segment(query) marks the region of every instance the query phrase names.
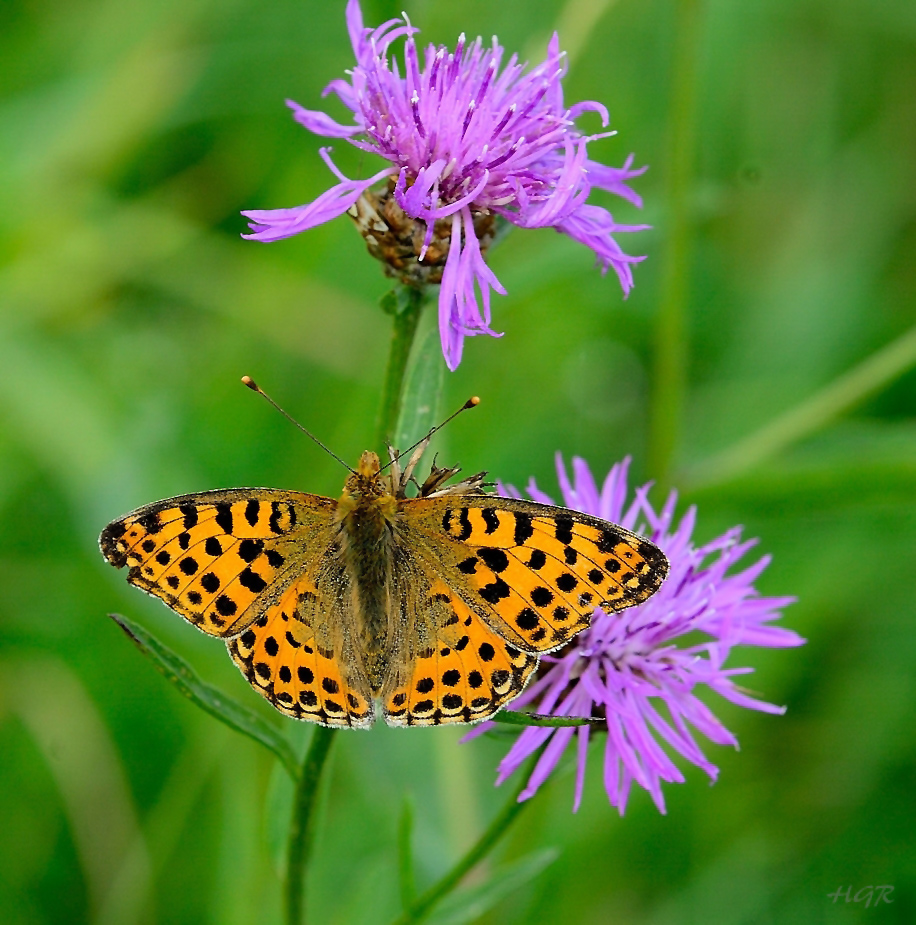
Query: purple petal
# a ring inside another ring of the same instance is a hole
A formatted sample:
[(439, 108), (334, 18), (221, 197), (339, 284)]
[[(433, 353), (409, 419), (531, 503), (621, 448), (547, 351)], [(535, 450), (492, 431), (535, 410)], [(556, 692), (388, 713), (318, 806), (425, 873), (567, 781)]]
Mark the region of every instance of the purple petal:
[(315, 134), (327, 137), (341, 137), (348, 138), (362, 130), (359, 126), (343, 126), (321, 111), (308, 110), (291, 100), (286, 100), (286, 104), (293, 112), (295, 120)]
[(262, 242), (271, 242), (297, 234), (344, 214), (356, 201), (364, 191), (392, 172), (389, 167), (367, 180), (361, 181), (347, 181), (336, 184), (311, 203), (302, 206), (283, 209), (242, 211), (243, 215), (253, 220), (250, 225), (253, 233), (241, 237)]

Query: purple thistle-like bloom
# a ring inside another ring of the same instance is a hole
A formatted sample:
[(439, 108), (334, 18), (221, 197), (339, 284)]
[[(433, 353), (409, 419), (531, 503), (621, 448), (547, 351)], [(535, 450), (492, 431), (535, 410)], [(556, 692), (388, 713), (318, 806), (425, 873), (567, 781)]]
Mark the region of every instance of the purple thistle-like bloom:
[[(523, 731), (499, 765), (497, 783), (503, 783), (531, 754), (542, 751), (520, 800), (531, 798), (553, 770), (566, 748), (576, 738), (577, 764), (574, 810), (580, 806), (589, 740), (599, 730), (604, 733), (604, 784), (611, 804), (623, 814), (633, 781), (649, 792), (661, 813), (666, 811), (660, 783), (685, 781), (663, 744), (716, 779), (718, 769), (707, 759), (693, 734), (696, 729), (712, 743), (737, 746), (737, 741), (694, 692), (701, 685), (738, 705), (780, 715), (785, 709), (754, 699), (732, 680), (753, 670), (745, 667), (724, 667), (732, 649), (738, 646), (790, 647), (805, 641), (791, 630), (771, 625), (794, 597), (760, 597), (753, 584), (771, 560), (767, 555), (739, 571), (732, 570), (757, 541), (741, 541), (738, 526), (699, 548), (692, 541), (696, 513), (693, 507), (674, 524), (676, 493), (672, 492), (660, 512), (648, 502), (649, 484), (639, 489), (627, 504), (627, 459), (613, 467), (600, 491), (585, 461), (573, 459), (574, 484), (570, 482), (559, 454), (556, 467), (566, 505), (624, 526), (649, 538), (667, 554), (671, 570), (659, 591), (646, 602), (615, 614), (596, 609), (590, 627), (552, 656), (545, 656), (536, 681), (511, 705), (543, 714), (602, 718), (602, 724), (555, 728), (530, 726)], [(534, 501), (554, 504), (532, 481), (526, 491)], [(490, 725), (484, 724), (465, 738), (477, 735)], [(678, 645), (690, 633), (689, 645)]]
[[(587, 158), (587, 143), (597, 137), (580, 134), (574, 120), (586, 111), (597, 112), (606, 127), (608, 111), (597, 101), (564, 105), (561, 82), (567, 67), (555, 33), (545, 61), (526, 73), (514, 54), (503, 66), (503, 50), (495, 41), (488, 48), (478, 39), (469, 45), (462, 34), (454, 51), (429, 44), (422, 57), (413, 36), (418, 31), (405, 20), (393, 19), (374, 29), (364, 27), (358, 0), (348, 0), (346, 18), (356, 60), (349, 79), (331, 82), (323, 94), (335, 93), (353, 115), (353, 125), (342, 125), (325, 114), (287, 101), (298, 122), (317, 135), (346, 139), (357, 148), (383, 156), (391, 164), (364, 181), (349, 180), (336, 168), (325, 148), (321, 155), (339, 182), (311, 203), (295, 208), (243, 212), (251, 221), (249, 239), (270, 242), (305, 231), (349, 211), (356, 218), (373, 254), (386, 262), (389, 273), (415, 285), (440, 281), (439, 316), (444, 357), (452, 370), (459, 364), (465, 335), (491, 334), (490, 291), (506, 292), (483, 258), (494, 232), (493, 215), (525, 228), (550, 226), (592, 249), (603, 271), (613, 267), (626, 295), (633, 285), (632, 264), (644, 258), (625, 255), (613, 235), (648, 227), (618, 224), (606, 209), (586, 202), (593, 188), (607, 190), (641, 207), (641, 198), (626, 184), (644, 169), (632, 169), (632, 155), (619, 169), (599, 164)], [(393, 41), (406, 37), (403, 77), (388, 52)], [(388, 190), (373, 194), (369, 189), (387, 177)]]

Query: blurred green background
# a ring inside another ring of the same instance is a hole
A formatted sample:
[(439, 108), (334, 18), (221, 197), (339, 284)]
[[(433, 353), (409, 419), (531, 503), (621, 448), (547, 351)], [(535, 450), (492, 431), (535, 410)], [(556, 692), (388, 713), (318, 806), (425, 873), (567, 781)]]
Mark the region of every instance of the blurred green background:
[[(494, 324), (506, 337), (469, 339), (461, 368), (447, 378), (447, 408), (479, 393), (482, 407), (449, 427), (445, 459), (554, 492), (553, 452), (584, 455), (599, 472), (631, 453), (636, 477), (674, 484), (700, 506), (700, 542), (739, 522), (775, 559), (758, 584), (763, 593), (798, 595), (784, 622), (810, 639), (802, 650), (737, 653), (758, 670), (749, 685), (789, 711), (780, 719), (709, 700), (741, 742), (741, 752), (708, 747), (722, 774), (713, 788), (698, 770), (666, 789), (666, 817), (638, 790), (622, 820), (605, 802), (597, 752), (581, 810), (573, 816), (570, 766), (552, 778), (492, 860), (490, 872), (536, 848), (556, 848), (556, 858), (537, 879), (473, 921), (485, 923), (823, 923), (916, 921), (916, 608), (916, 355), (910, 330), (916, 323), (916, 6), (909, 0), (510, 0), (504, 3), (404, 1), (424, 39), (453, 44), (459, 33), (491, 35), (535, 61), (554, 27), (573, 57), (566, 99), (602, 99), (620, 135), (592, 145), (593, 158), (619, 165), (630, 151), (651, 170), (636, 183), (646, 210), (611, 204), (619, 221), (649, 221), (655, 229), (622, 241), (630, 252), (649, 254), (629, 300), (593, 268), (591, 253), (550, 230), (514, 233), (491, 257), (509, 296), (495, 300)], [(337, 493), (342, 470), (237, 382), (249, 373), (341, 456), (353, 460), (372, 440), (390, 328), (376, 304), (388, 286), (347, 219), (268, 247), (240, 240), (240, 210), (306, 203), (330, 183), (315, 140), (289, 117), (284, 97), (319, 108), (321, 88), (351, 63), (341, 3), (312, 0), (5, 0), (0, 6), (0, 654), (0, 918), (5, 923), (235, 923), (279, 920), (278, 850), (288, 795), (272, 756), (183, 701), (104, 615), (115, 609), (141, 622), (223, 690), (287, 729), (301, 748), (310, 731), (276, 715), (247, 686), (222, 648), (128, 585), (98, 555), (96, 534), (115, 515), (161, 497), (218, 486), (265, 485)], [(385, 923), (398, 911), (393, 843), (405, 793), (414, 804), (423, 884), (444, 871), (506, 798), (492, 783), (506, 737), (459, 747), (457, 730), (376, 730), (340, 736), (324, 795), (310, 900), (315, 923)], [(891, 884), (893, 904), (832, 903), (829, 892)], [(379, 168), (341, 142), (334, 156), (351, 177)], [(363, 0), (369, 24), (400, 13), (398, 0)]]

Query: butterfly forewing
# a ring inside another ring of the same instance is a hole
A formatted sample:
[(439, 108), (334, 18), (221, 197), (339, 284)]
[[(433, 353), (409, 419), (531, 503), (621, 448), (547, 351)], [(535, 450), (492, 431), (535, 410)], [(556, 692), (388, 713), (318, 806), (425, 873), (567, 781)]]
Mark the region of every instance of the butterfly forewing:
[(497, 632), (524, 652), (546, 652), (557, 648), (588, 625), (596, 606), (614, 612), (639, 603), (655, 592), (667, 573), (667, 559), (657, 547), (623, 528), (579, 512), (520, 500), (487, 496), (460, 496), (417, 501), (417, 519), (426, 535), (436, 528), (467, 552), (456, 564), (455, 589), (466, 588), (470, 595), (464, 598), (471, 608), (479, 611)]
[(300, 570), (308, 549), (301, 539), (312, 531), (329, 529), (334, 507), (333, 500), (295, 492), (261, 489), (235, 489), (182, 496), (148, 505), (109, 524), (100, 536), (101, 551), (114, 567), (129, 566), (128, 581), (161, 599), (205, 633), (226, 637), (236, 635), (261, 615)]

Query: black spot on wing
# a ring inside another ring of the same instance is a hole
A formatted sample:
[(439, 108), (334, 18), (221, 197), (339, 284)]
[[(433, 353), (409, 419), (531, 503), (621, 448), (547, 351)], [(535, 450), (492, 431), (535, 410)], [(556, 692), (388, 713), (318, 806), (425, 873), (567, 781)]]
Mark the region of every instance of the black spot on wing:
[(600, 552), (607, 553), (611, 553), (615, 551), (616, 546), (622, 542), (622, 537), (614, 531), (609, 529), (603, 529), (597, 545)]
[(547, 588), (542, 586), (534, 589), (531, 593), (531, 599), (535, 606), (540, 608), (548, 606), (553, 601), (554, 597), (553, 593)]
[(517, 512), (513, 515), (515, 519), (514, 540), (516, 545), (521, 547), (533, 534), (532, 518), (529, 514)]
[(532, 552), (527, 565), (532, 570), (537, 571), (544, 567), (547, 562), (547, 557), (543, 550), (535, 549)]
[(147, 533), (154, 534), (159, 533), (162, 528), (159, 512), (149, 511), (138, 518), (137, 522)]
[(457, 569), (465, 574), (474, 574), (479, 560), (476, 557), (472, 556), (458, 564)]
[(558, 516), (555, 521), (555, 535), (557, 540), (565, 545), (571, 543), (572, 539), (572, 531), (574, 523), (572, 518), (564, 516)]
[(238, 548), (238, 555), (247, 563), (253, 562), (261, 553), (264, 547), (263, 541), (248, 538), (241, 541)]
[(260, 502), (255, 499), (251, 499), (246, 503), (245, 514), (245, 519), (251, 527), (255, 527), (258, 523), (260, 508)]
[(497, 548), (490, 548), (484, 547), (477, 550), (477, 554), (483, 561), (493, 572), (498, 573), (505, 571), (509, 564), (509, 558), (507, 554), (504, 550)]
[(485, 525), (485, 531), (488, 535), (494, 532), (499, 528), (499, 518), (494, 508), (481, 508), (481, 515)]
[(494, 581), (481, 587), (478, 592), (481, 597), (489, 603), (494, 604), (505, 598), (510, 596), (511, 590), (508, 584), (502, 579), (498, 577)]
[(215, 523), (227, 534), (232, 534), (233, 530), (233, 517), (230, 504), (223, 502), (216, 504), (216, 512)]
[(275, 550), (268, 550), (266, 553), (267, 560), (270, 566), (274, 568), (278, 568), (284, 564), (285, 560), (284, 556)]

